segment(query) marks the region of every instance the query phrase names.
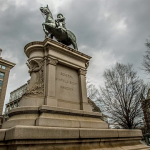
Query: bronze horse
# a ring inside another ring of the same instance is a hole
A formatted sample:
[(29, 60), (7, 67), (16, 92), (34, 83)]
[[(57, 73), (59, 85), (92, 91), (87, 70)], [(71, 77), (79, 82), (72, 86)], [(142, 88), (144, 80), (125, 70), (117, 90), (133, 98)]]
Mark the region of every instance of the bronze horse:
[(43, 25), (43, 29), (45, 33), (45, 37), (48, 37), (49, 34), (51, 34), (50, 37), (53, 38), (53, 35), (57, 40), (58, 41), (66, 45), (67, 45), (67, 46), (72, 44), (74, 48), (74, 49), (78, 50), (77, 44), (76, 42), (76, 38), (74, 34), (69, 30), (63, 31), (65, 30), (60, 30), (58, 27), (56, 20), (54, 20), (52, 14), (49, 9), (48, 5), (45, 7), (40, 7), (40, 11), (46, 16), (45, 22), (41, 25)]

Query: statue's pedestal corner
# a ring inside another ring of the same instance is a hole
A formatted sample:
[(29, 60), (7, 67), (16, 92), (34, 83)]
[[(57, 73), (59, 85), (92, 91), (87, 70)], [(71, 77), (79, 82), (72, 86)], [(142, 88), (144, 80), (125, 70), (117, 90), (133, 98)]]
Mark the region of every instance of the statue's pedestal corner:
[(54, 97), (47, 97), (49, 96), (45, 97), (45, 105), (53, 107), (57, 107), (57, 103), (58, 103), (56, 98)]
[(92, 112), (92, 108), (89, 103), (83, 102), (85, 103), (81, 103), (81, 108), (83, 111)]

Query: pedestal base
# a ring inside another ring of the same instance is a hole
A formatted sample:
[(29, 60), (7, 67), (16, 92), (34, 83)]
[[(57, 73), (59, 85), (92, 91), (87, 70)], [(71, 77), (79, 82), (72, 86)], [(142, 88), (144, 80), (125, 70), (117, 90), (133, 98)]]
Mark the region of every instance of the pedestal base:
[(102, 129), (92, 129), (86, 128), (82, 129), (76, 128), (68, 128), (48, 127), (26, 126), (15, 126), (15, 127), (8, 129), (4, 130), (0, 129), (0, 150), (55, 150), (108, 150), (112, 150), (112, 148), (115, 150), (131, 150), (140, 148), (143, 150), (148, 150), (149, 147), (140, 143), (140, 140), (142, 136), (142, 134), (140, 130), (136, 130)]
[(93, 112), (89, 112), (81, 110), (66, 109), (58, 107), (51, 107), (44, 105), (43, 106), (37, 107), (20, 107), (12, 109), (9, 113), (10, 118), (5, 122), (3, 123), (2, 128), (5, 129), (13, 127), (17, 125), (36, 126), (55, 127), (74, 128), (83, 128), (104, 129), (108, 129), (108, 124), (105, 122), (101, 120), (102, 114), (103, 113)]
[(102, 120), (102, 112), (92, 112), (92, 108), (88, 102), (86, 86), (86, 73), (89, 61), (91, 57), (48, 38), (42, 42), (40, 41), (32, 42), (26, 45), (24, 50), (28, 58), (28, 64), (30, 71), (31, 79), (27, 89), (19, 103), (19, 107), (11, 110), (8, 114), (10, 118), (5, 122), (4, 122), (0, 131), (0, 150), (93, 150), (97, 149), (104, 150), (115, 150), (132, 149), (132, 150), (140, 148), (143, 150), (150, 148), (142, 145), (139, 142), (142, 137), (142, 133), (141, 130), (128, 130), (108, 129), (108, 124)]

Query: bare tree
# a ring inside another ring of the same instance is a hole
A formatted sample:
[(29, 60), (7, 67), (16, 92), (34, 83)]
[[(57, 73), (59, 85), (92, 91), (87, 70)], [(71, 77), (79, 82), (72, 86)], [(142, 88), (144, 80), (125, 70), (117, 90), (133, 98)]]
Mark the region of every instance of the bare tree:
[(146, 50), (144, 57), (143, 55), (143, 63), (142, 61), (143, 71), (144, 69), (146, 73), (150, 73), (150, 42), (147, 40), (146, 44), (145, 44), (147, 48), (147, 52)]
[[(98, 89), (96, 87), (92, 82), (92, 81), (89, 80), (91, 79), (87, 79), (86, 83), (87, 87), (87, 93), (88, 99), (88, 103), (91, 105), (93, 113), (94, 112), (101, 112), (100, 105), (101, 105), (98, 101), (99, 93)], [(101, 117), (100, 117), (103, 121), (108, 122), (108, 120), (107, 115), (106, 117), (103, 113)], [(97, 103), (98, 102), (98, 105)]]
[(92, 100), (96, 100), (97, 99), (98, 91), (98, 90), (95, 86), (95, 85), (91, 83), (90, 79), (87, 79), (86, 83), (87, 87), (87, 97), (91, 99)]
[(104, 71), (105, 86), (104, 88), (100, 88), (100, 95), (99, 100), (102, 104), (101, 111), (108, 116), (110, 120), (108, 121), (112, 124), (117, 128), (121, 128), (130, 129), (136, 128), (142, 124), (143, 122), (142, 120), (143, 114), (141, 106), (141, 96), (145, 91), (145, 86), (142, 80), (138, 77), (136, 72), (133, 69), (132, 65), (128, 64), (129, 65), (125, 65), (118, 63), (112, 69), (108, 69)]

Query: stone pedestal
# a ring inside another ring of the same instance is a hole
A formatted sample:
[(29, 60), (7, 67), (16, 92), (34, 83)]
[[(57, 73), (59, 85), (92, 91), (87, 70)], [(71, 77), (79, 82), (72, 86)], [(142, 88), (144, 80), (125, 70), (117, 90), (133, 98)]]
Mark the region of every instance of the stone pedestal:
[(91, 57), (48, 38), (41, 42), (32, 42), (26, 45), (24, 50), (28, 58), (28, 66), (31, 79), (27, 89), (19, 103), (19, 107), (12, 109), (9, 113), (9, 119), (3, 123), (2, 128), (0, 131), (0, 149), (11, 150), (29, 150), (33, 149), (40, 150), (67, 150), (74, 149), (78, 150), (95, 149), (95, 148), (100, 149), (114, 147), (120, 149), (124, 146), (131, 145), (142, 147), (143, 146), (139, 142), (142, 136), (142, 132), (139, 130), (121, 130), (113, 129), (115, 130), (108, 129), (108, 124), (102, 120), (102, 113), (98, 112), (92, 112), (92, 108), (88, 102), (86, 87), (86, 71)]
[[(78, 51), (68, 47), (60, 43), (54, 41), (50, 39), (46, 39), (45, 41), (41, 42), (34, 42), (30, 43), (25, 46), (25, 52), (28, 58), (28, 65), (30, 70), (31, 78), (30, 83), (28, 87), (28, 90), (22, 99), (20, 103), (20, 107), (27, 106), (36, 106), (47, 105), (53, 107), (60, 107), (70, 109), (83, 110), (91, 112), (92, 110), (88, 103), (86, 89), (86, 82), (85, 80), (87, 65), (91, 57), (84, 54)], [(30, 102), (32, 98), (32, 103)], [(38, 101), (37, 99), (38, 96)]]

